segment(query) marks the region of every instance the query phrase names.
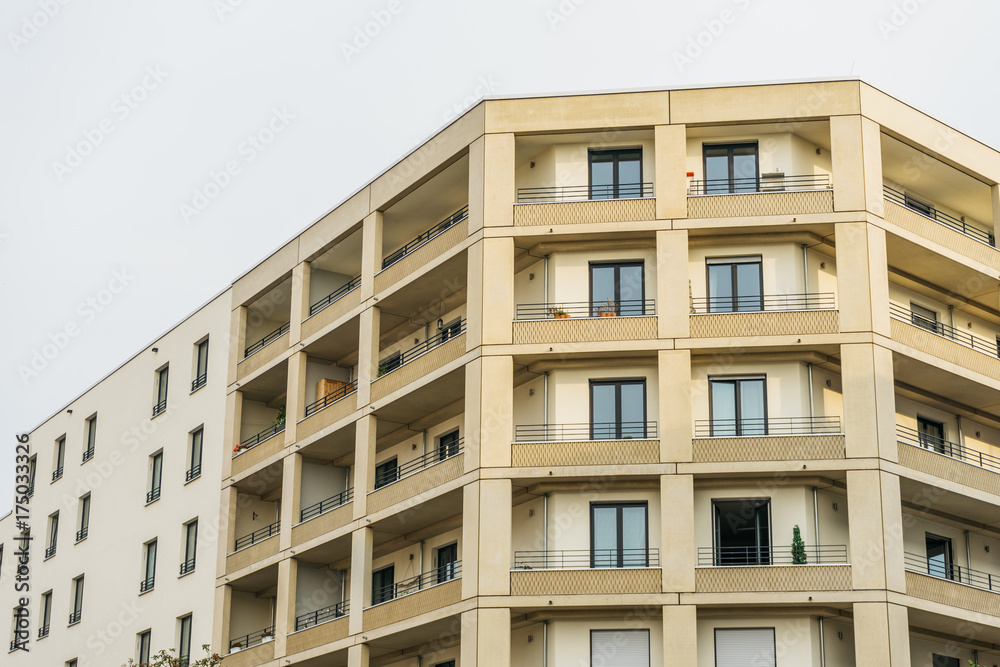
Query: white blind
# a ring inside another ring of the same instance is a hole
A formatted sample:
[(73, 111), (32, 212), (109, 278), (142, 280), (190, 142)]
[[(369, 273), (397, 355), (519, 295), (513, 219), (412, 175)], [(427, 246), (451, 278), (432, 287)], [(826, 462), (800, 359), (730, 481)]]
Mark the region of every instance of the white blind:
[(649, 667), (650, 663), (649, 652), (649, 630), (592, 630), (591, 635), (591, 667)]
[(773, 628), (755, 628), (751, 629), (715, 629), (715, 641), (716, 667), (775, 667), (775, 637)]

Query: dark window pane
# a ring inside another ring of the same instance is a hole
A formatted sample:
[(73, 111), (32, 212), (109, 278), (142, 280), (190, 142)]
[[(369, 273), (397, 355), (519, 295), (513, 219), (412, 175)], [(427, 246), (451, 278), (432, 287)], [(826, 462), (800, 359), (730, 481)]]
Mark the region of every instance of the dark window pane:
[(758, 311), (763, 309), (761, 277), (761, 263), (740, 263), (734, 265), (738, 299), (737, 309), (741, 311)]

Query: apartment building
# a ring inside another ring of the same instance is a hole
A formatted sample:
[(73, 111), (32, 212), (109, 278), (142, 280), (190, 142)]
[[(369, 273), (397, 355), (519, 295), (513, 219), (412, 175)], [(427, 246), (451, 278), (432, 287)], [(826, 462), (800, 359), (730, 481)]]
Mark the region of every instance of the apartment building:
[[(216, 420), (223, 432), (205, 451), (216, 467), (217, 538), (211, 640), (227, 667), (266, 665), (427, 667), (611, 665), (941, 667), (1000, 664), (1000, 459), (1000, 260), (994, 232), (1000, 222), (1000, 153), (861, 82), (846, 80), (483, 101), (233, 283), (213, 329), (230, 342)], [(183, 617), (171, 607), (163, 623)]]

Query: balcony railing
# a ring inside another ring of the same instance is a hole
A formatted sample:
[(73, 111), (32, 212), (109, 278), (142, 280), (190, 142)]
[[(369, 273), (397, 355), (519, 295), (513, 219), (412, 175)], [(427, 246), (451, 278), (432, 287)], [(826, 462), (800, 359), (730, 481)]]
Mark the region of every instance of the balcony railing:
[(300, 512), (300, 522), (304, 522), (310, 519), (314, 518), (354, 500), (353, 499), (353, 489), (348, 489), (331, 497), (302, 509)]
[(355, 380), (322, 397), (318, 400), (306, 406), (305, 411), (305, 418), (320, 411), (338, 401), (355, 392), (357, 388), (357, 380)]
[(82, 462), (86, 462), (90, 460), (94, 457), (95, 453), (95, 447), (88, 447), (83, 453)]
[(77, 610), (69, 614), (69, 619), (68, 624), (72, 625), (79, 622), (82, 618), (82, 608), (81, 610)]
[(894, 319), (911, 324), (948, 339), (960, 345), (994, 358), (1000, 357), (1000, 343), (996, 338), (992, 341), (955, 328), (947, 324), (925, 316), (895, 303), (890, 303), (890, 316)]
[(57, 544), (52, 544), (45, 549), (44, 557), (46, 560), (53, 557), (57, 551)]
[(271, 626), (252, 633), (239, 637), (230, 640), (229, 645), (231, 652), (232, 649), (247, 648), (263, 643), (265, 640), (270, 641), (274, 639), (274, 627)]
[(840, 416), (816, 416), (812, 417), (788, 417), (706, 420), (695, 420), (695, 437), (772, 436), (786, 436), (836, 434), (841, 434)]
[(936, 209), (932, 206), (887, 186), (883, 186), (884, 198), (888, 201), (895, 203), (979, 242), (995, 247), (995, 236), (993, 232), (968, 223), (963, 220), (950, 215)]
[(185, 474), (185, 482), (189, 482), (201, 476), (201, 465), (197, 464), (188, 469)]
[(52, 474), (52, 482), (56, 481), (62, 477), (64, 472), (64, 466), (60, 466), (54, 470)]
[(655, 300), (623, 300), (619, 301), (542, 303), (518, 304), (516, 308), (516, 320), (523, 321), (555, 319), (606, 317), (619, 316), (650, 316), (655, 315)]
[(349, 612), (349, 601), (345, 601), (311, 612), (296, 617), (295, 624), (295, 631), (303, 630), (318, 625), (340, 618), (345, 617)]
[(382, 587), (373, 591), (372, 606), (379, 604), (440, 584), (460, 578), (461, 574), (461, 561), (454, 561), (438, 566), (430, 571), (411, 578)]
[(315, 303), (310, 305), (309, 310), (309, 316), (315, 315), (347, 294), (360, 286), (361, 280), (361, 276), (357, 276), (344, 285), (334, 291), (325, 297)]
[(153, 589), (155, 584), (155, 576), (151, 576), (140, 581), (140, 592), (145, 592)]
[(285, 430), (285, 423), (283, 420), (280, 424), (276, 424), (241, 442), (235, 449), (234, 456), (248, 449), (252, 448), (265, 441), (281, 433)]
[(928, 450), (959, 461), (995, 472), (1000, 473), (1000, 457), (973, 449), (961, 444), (951, 442), (928, 433), (922, 433), (913, 428), (897, 425), (897, 440), (902, 443)]
[(80, 542), (87, 538), (89, 533), (89, 527), (84, 527), (76, 532), (76, 542)]
[(836, 310), (836, 302), (834, 293), (811, 293), (809, 294), (747, 295), (706, 297), (691, 298), (691, 312), (695, 314), (717, 313), (823, 310)]
[(521, 204), (628, 199), (652, 198), (654, 194), (654, 190), (652, 182), (612, 185), (590, 185), (529, 187), (517, 188), (517, 203)]
[(449, 326), (433, 336), (403, 352), (390, 355), (379, 362), (378, 375), (380, 377), (394, 371), (412, 361), (464, 333), (466, 329), (467, 320), (463, 318), (458, 322)]
[(282, 336), (290, 330), (290, 322), (287, 322), (279, 327), (279, 328), (269, 333), (262, 338), (245, 349), (244, 359), (250, 356)]
[(155, 404), (152, 409), (152, 417), (156, 417), (166, 411), (167, 402), (165, 398)]
[(787, 175), (779, 173), (742, 178), (734, 178), (698, 180), (691, 180), (688, 189), (688, 196), (693, 196), (741, 194), (826, 190), (831, 188), (830, 177), (824, 174), (802, 175)]
[(454, 226), (468, 217), (468, 204), (418, 236), (400, 248), (386, 256), (381, 263), (383, 270), (394, 264)]
[(40, 627), (38, 631), (38, 638), (40, 639), (48, 636), (50, 628), (49, 624), (45, 624)]
[(803, 545), (798, 553), (793, 546), (765, 546), (719, 546), (698, 548), (698, 566), (720, 566), (777, 565), (815, 564), (844, 564), (848, 562), (846, 545)]
[(181, 563), (179, 575), (184, 575), (194, 571), (195, 569), (196, 557), (191, 558)]
[(515, 425), (515, 442), (553, 442), (598, 440), (657, 439), (657, 422), (653, 421), (645, 422), (632, 422), (586, 423)]
[(464, 438), (460, 438), (456, 441), (442, 445), (427, 453), (398, 467), (384, 471), (375, 477), (375, 490), (379, 489), (455, 456), (464, 451)]
[(634, 548), (628, 549), (557, 550), (543, 551), (515, 551), (513, 570), (519, 570), (633, 568), (660, 567), (659, 552), (658, 548)]
[(280, 530), (280, 520), (235, 540), (235, 552), (250, 546), (278, 534)]
[(161, 492), (161, 487), (157, 486), (149, 491), (146, 495), (146, 504), (149, 504), (159, 499)]
[(207, 373), (202, 373), (192, 380), (191, 391), (193, 392), (199, 389), (204, 386), (207, 382)]
[(904, 566), (906, 570), (953, 581), (985, 590), (1000, 592), (1000, 575), (961, 567), (953, 563), (933, 560), (925, 556), (906, 552), (904, 556)]

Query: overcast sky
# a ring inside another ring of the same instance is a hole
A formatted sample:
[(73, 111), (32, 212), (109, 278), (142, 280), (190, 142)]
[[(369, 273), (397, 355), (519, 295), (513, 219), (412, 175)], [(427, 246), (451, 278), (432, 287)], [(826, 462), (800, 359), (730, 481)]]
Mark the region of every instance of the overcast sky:
[[(0, 6), (0, 286), (5, 307), (0, 366), (0, 431), (6, 441), (0, 461), (0, 516), (10, 507), (14, 434), (30, 430), (229, 284), (243, 272), (484, 96), (856, 76), (993, 147), (1000, 146), (997, 27), (1000, 3), (983, 0), (847, 0), (819, 3), (785, 0), (709, 0), (693, 2), (582, 0), (279, 2), (260, 0), (175, 0), (166, 4), (125, 0), (5, 0)], [(233, 159), (240, 171), (215, 198), (198, 199), (211, 175)], [(32, 357), (54, 339), (66, 343), (31, 374)], [(243, 143), (268, 125), (277, 130), (266, 146)]]

